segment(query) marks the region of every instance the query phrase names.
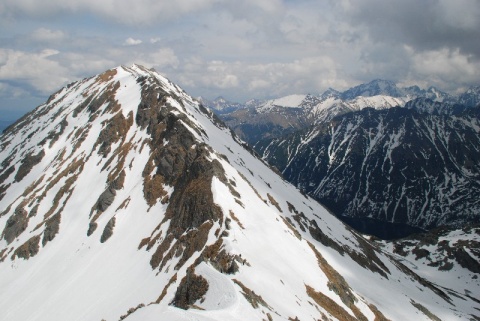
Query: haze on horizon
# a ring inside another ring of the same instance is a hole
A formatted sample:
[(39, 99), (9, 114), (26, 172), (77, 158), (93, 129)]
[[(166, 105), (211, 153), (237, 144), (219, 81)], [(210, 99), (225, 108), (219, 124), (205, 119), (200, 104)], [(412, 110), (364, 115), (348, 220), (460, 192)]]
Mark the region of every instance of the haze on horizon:
[(48, 96), (66, 84), (116, 66), (135, 63), (154, 68), (193, 95), (212, 99), (221, 95), (230, 100), (243, 101), (253, 98), (263, 99), (298, 93), (321, 93), (330, 87), (341, 90), (375, 79), (389, 79), (404, 85), (435, 86), (452, 94), (480, 84), (480, 3), (476, 0), (413, 0), (395, 1), (367, 0), (315, 1), (271, 0), (234, 2), (222, 0), (181, 0), (173, 2), (162, 0), (117, 1), (29, 0), (3, 0), (0, 4), (0, 120), (13, 120), (45, 101)]

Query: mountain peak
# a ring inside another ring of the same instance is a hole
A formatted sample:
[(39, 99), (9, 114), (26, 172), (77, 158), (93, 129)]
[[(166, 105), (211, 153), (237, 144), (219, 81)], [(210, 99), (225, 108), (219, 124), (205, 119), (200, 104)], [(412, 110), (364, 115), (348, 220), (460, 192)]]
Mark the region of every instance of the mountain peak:
[(381, 95), (385, 95), (393, 97), (399, 97), (403, 96), (403, 92), (399, 89), (393, 81), (379, 79), (375, 79), (368, 83), (359, 85), (347, 90), (347, 91), (342, 92), (341, 97), (342, 99), (347, 100), (353, 99), (359, 96), (369, 97), (374, 96)]
[(386, 254), (341, 223), (324, 208), (287, 183), (252, 153), (215, 116), (176, 85), (156, 72), (136, 65), (112, 69), (94, 77), (76, 82), (62, 89), (0, 136), (0, 226), (2, 230), (0, 244), (0, 311), (9, 320), (64, 320), (71, 319), (100, 320), (214, 320), (363, 319), (411, 320), (427, 309), (432, 315), (451, 316), (466, 318), (478, 312), (478, 302), (460, 293), (453, 295), (422, 279), (390, 254)]

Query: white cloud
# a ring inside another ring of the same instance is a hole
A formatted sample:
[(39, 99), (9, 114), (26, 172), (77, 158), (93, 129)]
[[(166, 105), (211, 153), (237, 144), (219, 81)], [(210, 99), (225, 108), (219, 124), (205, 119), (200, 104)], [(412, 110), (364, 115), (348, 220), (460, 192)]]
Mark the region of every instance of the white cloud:
[(29, 96), (30, 94), (28, 91), (22, 88), (13, 86), (6, 83), (4, 83), (0, 81), (0, 97), (4, 97), (10, 99), (14, 99)]
[(162, 0), (138, 0), (134, 2), (127, 0), (106, 1), (90, 0), (76, 1), (78, 0), (47, 0), (43, 1), (21, 0), (2, 0), (0, 7), (3, 16), (9, 17), (12, 16), (25, 15), (33, 17), (46, 17), (58, 14), (63, 14), (68, 13), (75, 14), (87, 12), (109, 18), (118, 22), (131, 25), (146, 24), (163, 20), (169, 20), (182, 15), (195, 12), (207, 8), (213, 4), (222, 1), (214, 0), (178, 0), (174, 1)]
[(52, 30), (45, 28), (38, 28), (31, 35), (33, 40), (40, 42), (55, 42), (63, 40), (66, 36), (64, 32), (59, 30)]
[(142, 40), (138, 39), (134, 39), (130, 37), (128, 38), (124, 41), (124, 45), (127, 46), (133, 46), (138, 45), (142, 43)]
[[(142, 65), (148, 68), (154, 68), (161, 72), (165, 72), (169, 70), (173, 70), (179, 66), (180, 62), (174, 51), (170, 48), (160, 48), (152, 51), (148, 50), (137, 52), (132, 52), (128, 54), (128, 60), (126, 59), (121, 63), (130, 65), (134, 63)], [(122, 56), (126, 58), (127, 54)]]
[(426, 78), (430, 80), (430, 85), (436, 85), (451, 91), (455, 91), (459, 86), (471, 84), (477, 82), (480, 74), (480, 61), (476, 60), (470, 55), (462, 54), (458, 48), (453, 50), (445, 48), (428, 51), (416, 52), (411, 48), (407, 48), (412, 54), (413, 61), (411, 70), (413, 74), (413, 78), (422, 79)]
[(337, 69), (339, 69), (334, 60), (326, 56), (320, 56), (294, 60), (289, 62), (255, 63), (242, 62), (238, 61), (232, 62), (218, 60), (210, 61), (205, 61), (198, 57), (189, 60), (180, 66), (176, 76), (177, 82), (195, 95), (208, 94), (212, 96), (223, 95), (232, 99), (241, 100), (247, 98), (267, 98), (296, 93), (319, 93), (329, 87), (344, 88), (347, 84), (339, 75)]
[(47, 94), (59, 89), (63, 85), (70, 79), (68, 69), (62, 66), (57, 61), (50, 59), (60, 52), (53, 49), (46, 49), (39, 52), (33, 53), (0, 48), (0, 80), (15, 80), (24, 82), (37, 90)]
[(70, 81), (95, 74), (118, 65), (136, 63), (155, 68), (194, 95), (210, 96), (223, 95), (231, 99), (244, 100), (296, 93), (318, 93), (330, 87), (340, 90), (377, 78), (421, 84), (433, 84), (445, 89), (464, 86), (466, 82), (477, 83), (479, 79), (480, 42), (471, 40), (477, 38), (480, 27), (480, 6), (478, 0), (434, 0), (423, 2), (409, 0), (387, 3), (381, 0), (304, 1), (268, 0), (248, 0), (237, 2), (222, 0), (180, 0), (176, 1), (156, 0), (138, 0), (133, 6), (131, 1), (65, 0), (1, 0), (0, 5), (0, 38), (4, 47), (0, 52), (0, 79), (50, 93), (66, 80)]

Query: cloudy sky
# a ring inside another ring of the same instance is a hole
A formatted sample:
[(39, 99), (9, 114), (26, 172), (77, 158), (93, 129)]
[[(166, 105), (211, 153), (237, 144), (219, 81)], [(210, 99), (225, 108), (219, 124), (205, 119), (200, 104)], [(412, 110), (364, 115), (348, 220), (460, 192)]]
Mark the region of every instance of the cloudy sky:
[(402, 85), (416, 84), (422, 87), (433, 85), (452, 93), (480, 83), (480, 0), (248, 0), (238, 1), (216, 0), (41, 0), (0, 0), (0, 120), (15, 118), (45, 101), (48, 96), (69, 82), (93, 75), (116, 66), (137, 63), (152, 67), (178, 84), (193, 96), (202, 96), (212, 99), (220, 95), (230, 100), (242, 102), (251, 98), (270, 98), (296, 93), (321, 93), (330, 87), (340, 90), (379, 78), (396, 81)]

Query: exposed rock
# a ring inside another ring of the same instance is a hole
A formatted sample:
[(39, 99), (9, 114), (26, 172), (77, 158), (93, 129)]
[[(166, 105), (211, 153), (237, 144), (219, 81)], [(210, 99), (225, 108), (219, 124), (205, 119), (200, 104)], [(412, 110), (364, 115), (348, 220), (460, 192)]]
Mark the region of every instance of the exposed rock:
[(225, 226), (227, 230), (230, 230), (231, 228), (231, 218), (227, 217), (225, 221)]
[(442, 320), (431, 312), (424, 306), (419, 303), (418, 303), (413, 300), (411, 300), (411, 304), (433, 321), (442, 321)]
[(189, 258), (190, 259), (193, 254), (202, 250), (207, 242), (209, 233), (213, 225), (212, 221), (205, 221), (200, 227), (192, 229), (176, 238), (174, 233), (168, 233), (164, 241), (160, 244), (152, 257), (151, 264), (153, 269), (160, 265), (160, 270), (174, 257), (180, 257), (179, 262), (173, 267), (177, 270), (181, 268)]
[(0, 185), (4, 183), (4, 182), (15, 170), (15, 166), (9, 166), (0, 176)]
[(119, 190), (123, 188), (125, 180), (126, 175), (124, 169), (122, 169), (118, 175), (117, 178), (112, 181), (111, 186), (113, 188), (116, 190)]
[(240, 261), (243, 265), (245, 261), (240, 256), (227, 253), (223, 247), (223, 243), (222, 239), (218, 239), (217, 242), (212, 245), (205, 248), (200, 257), (195, 264), (198, 264), (202, 261), (208, 262), (217, 270), (222, 273), (229, 274), (234, 274), (239, 271), (239, 264), (235, 261)]
[(327, 277), (329, 281), (328, 280), (328, 285), (329, 289), (338, 295), (344, 304), (350, 307), (354, 304), (357, 300), (352, 291), (350, 287), (344, 278), (333, 268), (330, 265), (324, 258), (318, 250), (310, 243), (308, 243), (310, 247), (315, 254), (317, 258), (318, 264), (320, 268)]
[(28, 214), (26, 210), (21, 207), (17, 207), (14, 212), (13, 216), (10, 216), (6, 223), (5, 227), (2, 234), (4, 239), (6, 240), (7, 244), (9, 244), (22, 233), (25, 231), (28, 225)]
[(203, 297), (208, 291), (209, 285), (206, 279), (201, 276), (194, 274), (193, 269), (189, 268), (187, 271), (187, 275), (182, 279), (178, 287), (171, 305), (185, 310), (190, 308), (195, 302)]
[(50, 141), (49, 147), (51, 148), (59, 138), (64, 132), (65, 128), (69, 125), (66, 119), (63, 119), (59, 124), (57, 127), (61, 127), (58, 129), (56, 128), (50, 132), (48, 134), (40, 143), (40, 145), (44, 145), (47, 141)]
[(115, 226), (115, 223), (116, 219), (114, 215), (108, 222), (104, 229), (100, 241), (102, 243), (106, 242), (113, 234), (113, 230)]
[(59, 229), (61, 218), (60, 212), (59, 212), (46, 221), (44, 233), (42, 241), (42, 245), (45, 246), (48, 242), (53, 240), (58, 232), (59, 232)]
[(18, 182), (22, 180), (31, 170), (31, 169), (41, 161), (45, 155), (45, 153), (42, 149), (38, 154), (34, 155), (33, 153), (28, 154), (22, 161), (20, 166), (15, 176), (15, 181)]
[(95, 146), (100, 145), (97, 153), (105, 157), (110, 153), (111, 149), (111, 145), (117, 142), (121, 139), (125, 139), (125, 137), (128, 131), (133, 124), (133, 115), (134, 114), (130, 113), (128, 118), (125, 118), (122, 112), (118, 112), (115, 116), (110, 119), (107, 124), (100, 133)]
[(31, 257), (35, 256), (39, 251), (40, 235), (36, 235), (31, 238), (15, 250), (13, 255), (12, 256), (12, 260), (16, 257), (22, 258), (27, 260)]
[(223, 169), (218, 161), (215, 160), (211, 161), (207, 159), (206, 155), (202, 153), (199, 157), (197, 157), (178, 180), (170, 199), (169, 205), (166, 212), (166, 217), (171, 219), (169, 230), (177, 234), (190, 228), (194, 228), (198, 227), (205, 222), (210, 220), (215, 221), (223, 219), (223, 211), (213, 202), (213, 195), (211, 191), (212, 176), (223, 176)]
[(306, 285), (306, 290), (308, 295), (320, 306), (327, 311), (338, 320), (351, 321), (356, 321), (357, 319), (350, 315), (343, 307), (339, 305), (329, 297), (320, 292), (315, 291), (312, 287)]
[(36, 204), (31, 210), (28, 216), (29, 218), (32, 217), (36, 216), (38, 212), (39, 204)]
[(471, 257), (465, 250), (464, 248), (460, 247), (456, 247), (454, 251), (454, 255), (456, 260), (462, 267), (467, 269), (474, 273), (480, 273), (480, 262)]
[(480, 169), (479, 163), (475, 160), (480, 159), (480, 137), (477, 129), (480, 117), (471, 113), (454, 116), (444, 115), (424, 114), (411, 109), (395, 107), (382, 110), (369, 108), (339, 116), (326, 123), (319, 124), (276, 139), (257, 142), (254, 147), (268, 162), (280, 169), (285, 178), (309, 195), (319, 201), (341, 219), (367, 234), (375, 235), (382, 238), (403, 237), (416, 231), (416, 228), (428, 229), (442, 225), (460, 226), (466, 222), (479, 222), (479, 205), (478, 200)]
[(102, 211), (102, 212), (106, 211), (108, 207), (112, 204), (115, 198), (116, 194), (116, 192), (114, 188), (110, 186), (100, 195), (98, 200), (97, 203), (97, 210)]
[(144, 304), (140, 304), (138, 305), (134, 308), (130, 308), (124, 316), (123, 314), (120, 318), (120, 321), (124, 320), (125, 319), (130, 315), (137, 311), (139, 309), (145, 307), (145, 305)]
[(89, 223), (89, 227), (87, 232), (87, 236), (88, 236), (92, 235), (98, 226), (98, 224), (97, 223), (92, 221), (92, 222)]
[(233, 279), (233, 282), (237, 284), (242, 290), (242, 293), (246, 299), (252, 306), (253, 308), (257, 309), (261, 305), (271, 310), (273, 310), (271, 308), (263, 298), (252, 290), (250, 289), (237, 279)]

